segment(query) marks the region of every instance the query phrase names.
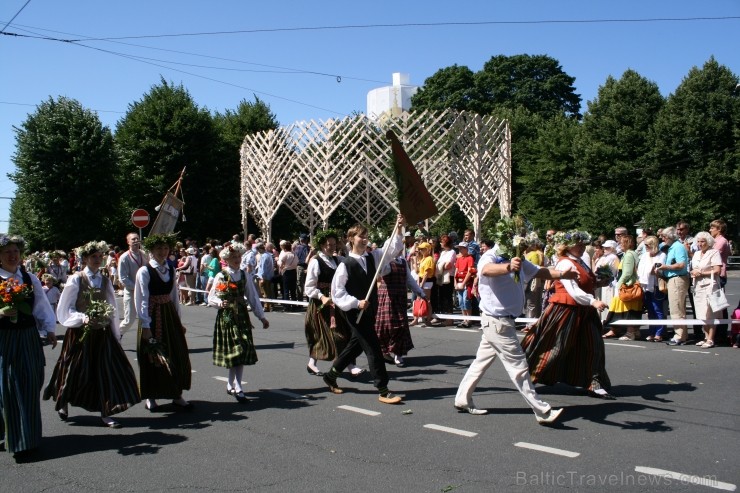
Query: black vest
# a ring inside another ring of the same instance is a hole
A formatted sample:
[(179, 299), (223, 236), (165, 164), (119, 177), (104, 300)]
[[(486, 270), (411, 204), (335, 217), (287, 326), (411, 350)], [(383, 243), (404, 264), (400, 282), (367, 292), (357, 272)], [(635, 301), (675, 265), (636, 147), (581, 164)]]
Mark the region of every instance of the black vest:
[[(348, 275), (348, 279), (345, 285), (346, 292), (359, 300), (365, 299), (370, 288), (376, 271), (375, 261), (372, 255), (368, 254), (364, 256), (367, 266), (367, 272), (364, 271), (358, 260), (349, 256), (345, 258), (344, 263), (347, 269)], [(364, 310), (374, 317), (377, 306), (377, 290), (373, 289), (369, 300), (371, 308)], [(362, 317), (365, 319), (370, 317)]]
[(170, 278), (170, 280), (166, 282), (160, 277), (156, 269), (147, 264), (146, 266), (148, 270), (150, 278), (149, 285), (149, 292), (150, 296), (159, 295), (168, 295), (171, 293), (174, 280), (174, 270), (172, 266), (168, 266)]

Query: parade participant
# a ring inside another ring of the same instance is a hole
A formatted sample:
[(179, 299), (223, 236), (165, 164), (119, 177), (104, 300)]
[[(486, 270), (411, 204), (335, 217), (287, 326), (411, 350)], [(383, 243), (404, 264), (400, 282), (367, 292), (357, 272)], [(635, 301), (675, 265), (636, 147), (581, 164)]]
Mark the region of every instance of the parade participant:
[(52, 275), (62, 285), (66, 283), (68, 276), (68, 266), (65, 266), (62, 262), (64, 256), (64, 252), (60, 250), (56, 250), (49, 253), (50, 260), (45, 273)]
[[(388, 404), (397, 404), (401, 402), (401, 398), (390, 393), (388, 389), (388, 378), (382, 353), (374, 328), (377, 310), (377, 293), (372, 284), (376, 269), (384, 266), (379, 264), (386, 249), (393, 258), (401, 253), (403, 246), (403, 238), (400, 234), (404, 219), (400, 213), (397, 218), (396, 235), (386, 241), (385, 247), (375, 249), (370, 253), (366, 252), (368, 241), (368, 229), (358, 223), (348, 230), (347, 238), (352, 249), (348, 256), (338, 267), (332, 280), (331, 293), (334, 305), (346, 312), (346, 317), (351, 329), (351, 337), (347, 345), (335, 360), (331, 369), (323, 378), (332, 393), (340, 394), (344, 391), (338, 387), (336, 379), (352, 360), (364, 352), (368, 360), (369, 369), (379, 393), (379, 401)], [(369, 299), (364, 299), (369, 292)]]
[(109, 279), (101, 274), (103, 255), (107, 250), (107, 243), (92, 241), (77, 249), (77, 254), (85, 263), (85, 268), (71, 277), (63, 290), (57, 310), (57, 317), (61, 325), (67, 327), (61, 352), (43, 396), (44, 400), (53, 399), (56, 403), (55, 408), (63, 421), (67, 421), (69, 414), (68, 405), (80, 407), (88, 411), (100, 413), (103, 425), (110, 428), (121, 428), (120, 423), (109, 417), (124, 411), (140, 401), (135, 374), (120, 344), (119, 327), (114, 289)]
[(605, 348), (602, 336), (602, 325), (598, 312), (606, 308), (605, 304), (593, 296), (596, 280), (591, 270), (582, 260), (586, 245), (590, 240), (589, 233), (578, 231), (556, 233), (554, 240), (559, 259), (555, 267), (565, 279), (556, 280), (549, 304), (542, 315), (522, 341), (533, 382), (550, 385), (560, 382), (587, 389), (589, 396), (606, 399), (615, 399), (608, 392), (611, 386), (605, 367)]
[(176, 244), (176, 234), (154, 234), (146, 238), (144, 245), (153, 257), (146, 265), (140, 268), (136, 275), (135, 302), (140, 323), (137, 340), (137, 358), (139, 365), (141, 398), (146, 399), (146, 408), (153, 412), (158, 409), (156, 398), (172, 399), (172, 405), (184, 410), (192, 409), (192, 404), (182, 398), (182, 392), (191, 388), (191, 367), (185, 335), (185, 328), (181, 322), (174, 268), (167, 265), (167, 257)]
[(136, 322), (137, 312), (134, 300), (134, 295), (137, 273), (140, 268), (147, 264), (148, 260), (147, 255), (139, 249), (141, 245), (139, 235), (132, 232), (127, 235), (126, 239), (129, 249), (120, 256), (118, 264), (119, 269), (119, 282), (121, 283), (123, 291), (123, 319), (120, 324), (120, 328), (121, 338)]
[(263, 329), (267, 329), (270, 325), (264, 314), (263, 308), (251, 276), (239, 268), (246, 249), (241, 243), (232, 243), (219, 252), (219, 257), (227, 262), (227, 267), (215, 276), (208, 298), (209, 305), (218, 308), (213, 335), (213, 365), (228, 368), (229, 372), (226, 391), (240, 402), (247, 402), (241, 383), (245, 365), (254, 365), (258, 360), (252, 334), (252, 328), (247, 305), (247, 300), (255, 316), (261, 321)]
[[(475, 359), (462, 379), (455, 398), (454, 407), (460, 412), (465, 412), (475, 415), (486, 415), (488, 410), (476, 408), (472, 398), (473, 392), (486, 371), (498, 356), (512, 381), (529, 406), (533, 409), (537, 422), (544, 425), (554, 423), (562, 413), (562, 409), (554, 409), (547, 403), (539, 399), (530, 379), (526, 358), (518, 341), (515, 323), (515, 318), (523, 311), (525, 304), (525, 286), (532, 278), (561, 279), (560, 273), (536, 266), (528, 261), (514, 256), (510, 259), (498, 254), (497, 247), (485, 251), (477, 265), (478, 289), (480, 301), (482, 337)], [(507, 224), (502, 222), (495, 227), (500, 231)], [(576, 274), (570, 273), (566, 277), (574, 278)]]
[(411, 336), (407, 313), (407, 288), (419, 298), (426, 299), (425, 293), (411, 276), (407, 262), (403, 256), (398, 256), (382, 269), (378, 287), (378, 305), (375, 329), (384, 358), (399, 367), (405, 367), (404, 357), (414, 347)]
[(44, 378), (44, 356), (38, 332), (45, 331), (52, 348), (56, 347), (55, 327), (56, 320), (38, 279), (27, 272), (21, 265), (21, 259), (25, 246), (25, 240), (19, 236), (0, 235), (0, 282), (23, 285), (26, 296), (17, 303), (26, 303), (31, 310), (30, 315), (10, 305), (0, 308), (0, 430), (4, 443), (0, 441), (0, 450), (5, 449), (21, 460), (40, 446), (42, 428), (41, 424), (40, 393)]

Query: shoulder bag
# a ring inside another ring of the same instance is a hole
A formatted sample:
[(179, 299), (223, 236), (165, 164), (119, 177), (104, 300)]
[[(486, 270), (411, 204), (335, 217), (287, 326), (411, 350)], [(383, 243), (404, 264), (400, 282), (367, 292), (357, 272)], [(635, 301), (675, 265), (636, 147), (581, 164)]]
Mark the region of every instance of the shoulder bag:
[(725, 309), (729, 307), (729, 303), (725, 295), (724, 289), (720, 287), (716, 290), (713, 289), (715, 285), (714, 278), (714, 273), (713, 271), (711, 277), (712, 287), (712, 291), (709, 296), (709, 303), (711, 308), (713, 312), (720, 312)]

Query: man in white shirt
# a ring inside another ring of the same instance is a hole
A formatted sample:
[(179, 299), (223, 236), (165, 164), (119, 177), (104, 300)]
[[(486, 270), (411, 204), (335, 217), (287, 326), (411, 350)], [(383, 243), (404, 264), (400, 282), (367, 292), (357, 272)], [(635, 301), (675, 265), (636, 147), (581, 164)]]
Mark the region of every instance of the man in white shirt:
[(119, 280), (123, 288), (123, 319), (120, 325), (120, 331), (121, 337), (136, 323), (137, 313), (134, 298), (134, 291), (137, 271), (148, 262), (148, 257), (140, 248), (141, 245), (139, 235), (133, 232), (127, 235), (126, 240), (130, 248), (119, 257)]
[[(400, 233), (404, 222), (403, 216), (399, 214), (397, 218), (397, 234), (389, 239), (384, 246), (367, 253), (368, 233), (366, 228), (358, 224), (349, 229), (347, 237), (352, 246), (352, 250), (343, 262), (339, 264), (332, 280), (331, 296), (335, 306), (346, 312), (346, 316), (352, 335), (344, 350), (337, 356), (330, 371), (322, 377), (332, 393), (340, 394), (344, 391), (338, 387), (336, 379), (355, 358), (364, 352), (368, 361), (369, 370), (379, 393), (379, 401), (388, 404), (399, 404), (402, 398), (389, 392), (387, 385), (389, 381), (381, 348), (374, 329), (377, 307), (377, 294), (373, 280), (376, 270), (382, 270), (381, 260), (385, 249), (389, 250), (385, 263), (399, 255), (403, 250), (403, 238)], [(365, 299), (369, 291), (370, 299)]]
[[(472, 395), (478, 383), (498, 355), (510, 378), (529, 406), (533, 409), (538, 423), (543, 424), (555, 423), (563, 409), (554, 409), (547, 403), (540, 400), (531, 382), (527, 360), (516, 334), (515, 318), (522, 313), (525, 303), (525, 287), (532, 278), (556, 279), (561, 277), (561, 273), (555, 270), (536, 266), (528, 261), (516, 258), (510, 260), (497, 256), (495, 248), (484, 252), (477, 266), (479, 284), (482, 336), (476, 357), (461, 381), (455, 400), (454, 407), (460, 412), (467, 412), (473, 415), (486, 415), (488, 410), (476, 408), (472, 399)], [(574, 272), (563, 273), (564, 278), (574, 278), (578, 275)], [(519, 272), (519, 282), (515, 282), (514, 273)]]

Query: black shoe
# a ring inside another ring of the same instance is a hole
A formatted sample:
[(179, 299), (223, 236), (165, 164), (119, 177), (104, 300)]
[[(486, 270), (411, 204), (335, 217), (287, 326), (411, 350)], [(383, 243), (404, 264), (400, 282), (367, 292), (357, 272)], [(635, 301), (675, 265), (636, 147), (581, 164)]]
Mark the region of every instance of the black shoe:
[(324, 374), (322, 378), (323, 378), (324, 383), (328, 386), (331, 393), (338, 394), (343, 394), (343, 389), (339, 388), (337, 384), (336, 379), (332, 378), (327, 374)]
[(102, 426), (113, 429), (117, 429), (122, 428), (122, 425), (118, 422), (112, 419), (108, 422), (101, 420), (102, 424)]
[(308, 373), (315, 376), (323, 376), (324, 374), (324, 373), (320, 371), (316, 371), (312, 370), (308, 365), (306, 368)]
[(149, 404), (145, 403), (145, 410), (146, 408), (149, 412), (154, 413), (159, 411), (159, 405), (155, 404), (151, 406)]
[(589, 390), (588, 392), (588, 396), (591, 397), (606, 400), (616, 400), (616, 397), (608, 393), (600, 394), (602, 393), (597, 393), (593, 391)]
[(249, 400), (242, 391), (238, 392), (239, 393), (234, 394), (238, 402), (243, 403), (247, 403), (250, 401)]
[(66, 422), (68, 419), (68, 415), (67, 413), (60, 410), (59, 412), (58, 410), (58, 415), (61, 421), (62, 421)]
[(183, 411), (189, 411), (193, 410), (194, 406), (191, 402), (187, 402), (186, 404), (180, 404), (173, 400), (172, 405), (177, 409)]

